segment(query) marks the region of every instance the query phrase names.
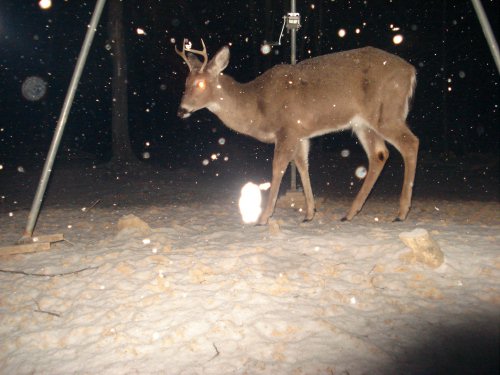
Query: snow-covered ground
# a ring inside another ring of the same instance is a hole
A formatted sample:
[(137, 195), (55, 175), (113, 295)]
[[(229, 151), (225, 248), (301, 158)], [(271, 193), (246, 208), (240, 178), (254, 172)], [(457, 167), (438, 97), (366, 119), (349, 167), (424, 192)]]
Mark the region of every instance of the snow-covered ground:
[[(56, 169), (34, 234), (63, 233), (67, 241), (54, 244), (48, 252), (0, 257), (0, 373), (5, 374), (459, 374), (497, 374), (499, 367), (500, 282), (500, 205), (496, 198), (485, 201), (417, 194), (407, 222), (391, 223), (397, 207), (400, 184), (388, 195), (373, 193), (361, 213), (350, 223), (340, 222), (353, 196), (317, 197), (318, 211), (313, 223), (301, 223), (302, 215), (290, 208), (277, 208), (270, 227), (243, 225), (238, 209), (239, 188), (246, 182), (245, 177), (230, 180), (212, 175), (199, 176), (194, 172), (145, 169), (138, 173), (117, 176), (92, 169)], [(2, 179), (0, 214), (0, 246), (11, 245), (22, 235), (38, 172)], [(445, 262), (436, 270), (403, 256), (409, 251), (397, 236), (417, 228), (426, 228), (445, 254)], [(118, 231), (117, 223), (123, 216), (132, 214), (146, 222), (152, 230), (129, 227)]]

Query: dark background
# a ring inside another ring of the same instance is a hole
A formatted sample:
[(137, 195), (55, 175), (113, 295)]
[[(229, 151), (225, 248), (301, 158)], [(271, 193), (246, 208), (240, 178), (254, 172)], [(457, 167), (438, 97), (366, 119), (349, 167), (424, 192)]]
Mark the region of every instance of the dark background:
[[(401, 56), (418, 68), (418, 84), (408, 122), (421, 141), (420, 157), (446, 161), (470, 158), (489, 164), (498, 157), (499, 76), (470, 1), (309, 1), (297, 0), (303, 26), (298, 33), (298, 61), (321, 54), (370, 45), (381, 48)], [(285, 33), (282, 44), (267, 55), (260, 54), (260, 45), (265, 40), (277, 40), (281, 29), (282, 17), (289, 9), (289, 1), (189, 1), (146, 0), (124, 2), (124, 23), (128, 61), (129, 107), (129, 125), (133, 148), (140, 160), (146, 150), (151, 156), (143, 162), (172, 169), (186, 167), (203, 170), (202, 161), (217, 151), (229, 156), (228, 163), (268, 162), (273, 147), (231, 132), (206, 110), (199, 111), (186, 121), (176, 118), (176, 111), (182, 94), (187, 68), (174, 52), (174, 40), (180, 48), (182, 37), (188, 37), (197, 48), (202, 37), (211, 56), (223, 45), (231, 43), (231, 61), (226, 73), (241, 81), (248, 81), (275, 64), (290, 61), (289, 35)], [(26, 166), (43, 164), (91, 15), (95, 1), (55, 0), (49, 10), (41, 10), (37, 1), (0, 0), (0, 163), (4, 170)], [(98, 165), (111, 158), (111, 61), (107, 30), (108, 12), (106, 7), (78, 88), (58, 156), (58, 160), (87, 159)], [(318, 154), (336, 154), (345, 147), (356, 147), (350, 132), (326, 136), (314, 141), (311, 157), (321, 159)], [(40, 101), (27, 101), (21, 93), (22, 82), (29, 76), (39, 76), (48, 83), (47, 93)], [(482, 1), (494, 31), (498, 36), (498, 1)], [(396, 46), (391, 40), (396, 33), (404, 36), (403, 42)], [(348, 34), (340, 39), (337, 31), (343, 27)], [(222, 136), (226, 142), (223, 147), (217, 142)], [(137, 28), (142, 28), (147, 35), (137, 34)], [(391, 30), (391, 24), (400, 28), (397, 32)], [(246, 166), (233, 164), (235, 169)]]

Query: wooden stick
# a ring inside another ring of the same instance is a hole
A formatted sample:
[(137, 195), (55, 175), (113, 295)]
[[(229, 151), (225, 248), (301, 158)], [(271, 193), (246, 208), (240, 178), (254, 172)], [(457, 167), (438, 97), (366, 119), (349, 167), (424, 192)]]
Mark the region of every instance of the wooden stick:
[(19, 245), (0, 247), (0, 255), (8, 255), (28, 253), (44, 251), (50, 250), (50, 242), (37, 242), (35, 243)]

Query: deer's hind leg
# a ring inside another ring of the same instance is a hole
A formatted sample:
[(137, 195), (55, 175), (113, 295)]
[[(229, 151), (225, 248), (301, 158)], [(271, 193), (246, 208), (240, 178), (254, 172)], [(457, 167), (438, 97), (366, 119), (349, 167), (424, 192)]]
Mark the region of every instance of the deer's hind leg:
[(380, 174), (389, 156), (389, 152), (382, 137), (372, 129), (371, 129), (366, 126), (358, 126), (353, 130), (357, 136), (367, 155), (369, 163), (368, 171), (361, 188), (353, 202), (346, 216), (342, 218), (342, 221), (350, 221), (362, 208), (365, 202)]

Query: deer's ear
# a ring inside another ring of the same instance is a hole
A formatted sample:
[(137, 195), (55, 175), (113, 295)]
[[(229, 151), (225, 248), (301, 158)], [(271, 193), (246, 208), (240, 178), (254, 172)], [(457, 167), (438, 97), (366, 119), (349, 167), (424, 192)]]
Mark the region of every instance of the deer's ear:
[(229, 49), (227, 46), (223, 46), (210, 61), (207, 66), (207, 72), (211, 73), (216, 75), (223, 71), (227, 66), (228, 65), (230, 56)]

